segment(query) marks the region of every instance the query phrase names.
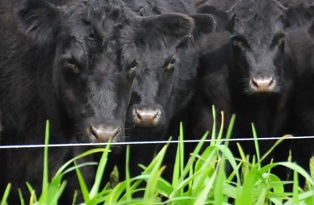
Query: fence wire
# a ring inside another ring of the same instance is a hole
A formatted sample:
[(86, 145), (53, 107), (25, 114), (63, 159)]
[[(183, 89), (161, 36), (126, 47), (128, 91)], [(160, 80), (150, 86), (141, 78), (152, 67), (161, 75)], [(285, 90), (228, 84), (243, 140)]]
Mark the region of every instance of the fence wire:
[[(180, 142), (179, 140), (162, 140), (160, 141), (139, 141), (111, 142), (110, 144), (111, 146), (132, 145), (159, 144), (164, 144), (168, 143), (172, 144), (176, 144)], [(109, 144), (110, 143), (60, 143), (56, 144), (48, 144), (47, 147), (83, 147), (81, 146), (88, 147), (94, 147), (105, 146)], [(0, 145), (0, 149), (17, 149), (38, 148), (43, 148), (47, 145), (43, 144), (25, 144), (21, 145)], [(287, 135), (288, 137), (284, 140), (295, 140), (314, 139), (314, 136), (297, 136)], [(253, 141), (255, 141), (254, 140), (253, 136), (249, 138), (234, 138), (228, 139), (229, 142)], [(283, 137), (257, 137), (258, 141), (276, 141), (282, 138)], [(198, 143), (203, 140), (199, 139), (194, 139), (192, 140), (183, 140), (184, 143)], [(227, 139), (221, 139), (217, 140), (207, 139), (202, 141), (209, 142), (216, 141), (225, 142), (226, 140)]]

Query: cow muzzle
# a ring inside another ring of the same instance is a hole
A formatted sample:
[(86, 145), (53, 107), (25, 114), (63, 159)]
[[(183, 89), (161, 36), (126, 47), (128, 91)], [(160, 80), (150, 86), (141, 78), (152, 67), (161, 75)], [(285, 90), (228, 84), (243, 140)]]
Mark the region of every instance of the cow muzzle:
[(134, 108), (132, 113), (134, 118), (135, 125), (141, 127), (155, 127), (159, 125), (161, 117), (161, 111), (159, 108), (155, 109), (147, 108), (140, 109), (138, 108)]
[(271, 76), (272, 77), (252, 77), (250, 80), (250, 87), (254, 93), (255, 92), (258, 93), (263, 92), (267, 92), (272, 93), (270, 92), (275, 92), (276, 84), (276, 80), (275, 78)]
[(111, 138), (112, 140), (113, 141), (119, 141), (118, 139), (121, 137), (122, 133), (122, 128), (119, 126), (110, 125), (104, 124), (94, 124), (88, 126), (86, 131), (90, 142), (94, 143), (97, 142), (108, 142)]

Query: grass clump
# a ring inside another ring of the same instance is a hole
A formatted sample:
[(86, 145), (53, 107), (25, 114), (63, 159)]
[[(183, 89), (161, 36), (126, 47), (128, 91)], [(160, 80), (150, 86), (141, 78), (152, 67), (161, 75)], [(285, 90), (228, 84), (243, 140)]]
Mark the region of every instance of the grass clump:
[[(162, 174), (166, 168), (163, 163), (169, 144), (164, 145), (147, 167), (141, 165), (143, 171), (141, 175), (131, 178), (127, 168), (126, 173), (126, 180), (118, 183), (113, 187), (108, 184), (104, 187), (101, 186), (102, 175), (107, 162), (110, 145), (105, 148), (96, 148), (80, 155), (63, 165), (49, 183), (48, 176), (48, 166), (47, 162), (48, 148), (45, 148), (45, 156), (43, 184), (43, 190), (40, 196), (32, 195), (29, 204), (57, 204), (66, 185), (62, 178), (67, 172), (75, 171), (79, 179), (81, 191), (84, 200), (83, 204), (90, 205), (102, 204), (109, 205), (145, 205), (165, 204), (172, 205), (225, 205), (229, 204), (242, 205), (271, 205), (314, 204), (314, 184), (312, 175), (296, 164), (288, 161), (284, 162), (272, 162), (266, 165), (262, 163), (270, 154), (287, 136), (280, 139), (262, 156), (259, 150), (259, 145), (254, 126), (252, 127), (255, 144), (256, 153), (250, 160), (243, 151), (238, 143), (240, 158), (235, 158), (228, 146), (228, 140), (231, 135), (235, 117), (233, 115), (226, 136), (223, 136), (223, 126), (216, 132), (214, 123), (210, 137), (207, 132), (186, 160), (184, 150), (183, 129), (181, 125), (172, 178), (169, 182), (163, 178)], [(70, 164), (81, 158), (97, 152), (103, 152), (102, 156), (99, 162), (94, 184), (90, 191), (87, 187), (80, 169), (83, 166), (95, 165), (91, 163), (77, 164), (69, 168)], [(293, 170), (292, 181), (282, 180), (271, 171), (280, 165)], [(5, 205), (11, 189), (9, 184), (2, 197), (1, 205)], [(306, 181), (306, 188), (301, 188), (299, 184), (299, 177), (304, 177)], [(285, 190), (285, 186), (290, 183), (293, 188), (292, 192)], [(47, 127), (46, 138), (46, 146), (48, 143), (49, 131)], [(141, 198), (133, 197), (139, 192), (143, 193)], [(126, 167), (128, 167), (129, 147), (127, 147), (127, 162)], [(30, 184), (29, 186), (30, 193), (35, 193)], [(209, 136), (211, 140), (207, 145), (205, 141)], [(75, 197), (72, 204), (77, 204)], [(20, 204), (25, 204), (23, 197)], [(147, 184), (143, 189), (142, 183)]]

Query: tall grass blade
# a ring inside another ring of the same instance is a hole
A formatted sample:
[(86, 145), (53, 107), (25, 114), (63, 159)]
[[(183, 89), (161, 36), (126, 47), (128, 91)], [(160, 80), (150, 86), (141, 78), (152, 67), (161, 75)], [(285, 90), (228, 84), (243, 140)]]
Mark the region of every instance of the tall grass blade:
[(26, 183), (27, 187), (31, 195), (30, 199), (30, 203), (28, 204), (33, 204), (33, 203), (38, 201), (37, 198), (36, 193), (32, 186), (27, 182)]
[(1, 205), (6, 205), (7, 204), (7, 200), (9, 196), (12, 184), (11, 186), (11, 183), (10, 183), (7, 185), (1, 200)]
[(236, 117), (237, 116), (233, 114), (230, 120), (226, 135), (226, 140), (225, 144), (228, 148), (229, 144), (229, 139), (231, 138), (232, 134), (232, 132), (234, 125)]
[(220, 205), (223, 204), (224, 198), (224, 187), (226, 182), (225, 165), (225, 158), (223, 154), (222, 155), (219, 160), (217, 166), (218, 172), (217, 176), (215, 180), (214, 190), (214, 201), (216, 205)]
[(96, 172), (95, 181), (93, 186), (91, 190), (89, 195), (91, 199), (95, 197), (99, 191), (100, 186), (102, 179), (103, 174), (105, 169), (108, 158), (108, 156), (111, 140), (109, 140), (109, 144), (106, 147), (103, 153), (101, 158)]
[(254, 124), (253, 123), (251, 124), (252, 130), (252, 131), (254, 142), (256, 154), (258, 164), (259, 168), (258, 166), (259, 169), (261, 165), (260, 164), (261, 160), (260, 153), (259, 145), (258, 141), (257, 134)]
[(132, 197), (131, 185), (130, 174), (129, 168), (130, 154), (130, 147), (128, 144), (126, 152), (126, 167), (125, 174), (126, 178), (125, 182), (126, 186), (126, 199), (127, 201), (131, 201)]
[(298, 174), (296, 170), (294, 170), (293, 175), (294, 175), (293, 186), (293, 203), (295, 204), (299, 204), (299, 191), (298, 187), (299, 189), (298, 178)]
[(78, 179), (82, 195), (85, 203), (88, 203), (90, 201), (89, 192), (83, 176), (82, 175), (81, 170), (80, 172), (79, 167), (76, 166), (76, 162), (75, 161), (76, 172)]
[(253, 203), (253, 193), (254, 187), (258, 173), (256, 167), (252, 167), (252, 169), (248, 170), (244, 178), (244, 180), (240, 197), (236, 199), (236, 201), (235, 205), (252, 205)]
[[(62, 175), (63, 175), (71, 171), (75, 170), (75, 168), (69, 169), (69, 166), (73, 163), (79, 159), (83, 158), (90, 155), (101, 152), (101, 153), (105, 151), (105, 148), (96, 148), (83, 152), (85, 153), (82, 153), (68, 161), (59, 168), (55, 175), (55, 176)], [(92, 163), (95, 165), (98, 163)]]
[(48, 155), (48, 147), (50, 135), (50, 124), (49, 120), (46, 121), (45, 134), (45, 139), (44, 156), (43, 171), (43, 175), (42, 192), (41, 196), (39, 200), (40, 203), (42, 203), (46, 202), (47, 194), (48, 194), (47, 192), (49, 184), (48, 177), (49, 179), (48, 166), (48, 160), (49, 162)]
[(175, 160), (175, 162), (173, 170), (172, 182), (172, 186), (176, 187), (178, 184), (180, 176), (183, 172), (184, 168), (184, 138), (183, 129), (183, 125), (184, 124), (180, 123), (180, 127), (179, 142), (177, 145), (176, 155)]
[(150, 176), (147, 181), (147, 184), (144, 195), (144, 199), (146, 199), (147, 200), (156, 198), (157, 195), (156, 188), (158, 180), (160, 177), (162, 172), (165, 168), (166, 167), (161, 167), (166, 151), (168, 147), (169, 143), (163, 147), (155, 157), (152, 162), (146, 169), (144, 172), (145, 173), (150, 173)]
[(264, 154), (260, 160), (260, 162), (261, 162), (267, 158), (279, 144), (287, 138), (291, 137), (291, 135), (286, 135), (280, 138), (280, 139), (276, 141), (274, 145)]
[(211, 141), (210, 145), (214, 145), (216, 137), (216, 112), (215, 107), (216, 106), (212, 105), (212, 109), (213, 121), (212, 133), (211, 137)]
[(18, 189), (19, 198), (20, 198), (21, 205), (25, 205), (25, 201), (23, 197), (23, 195), (21, 191), (21, 189)]

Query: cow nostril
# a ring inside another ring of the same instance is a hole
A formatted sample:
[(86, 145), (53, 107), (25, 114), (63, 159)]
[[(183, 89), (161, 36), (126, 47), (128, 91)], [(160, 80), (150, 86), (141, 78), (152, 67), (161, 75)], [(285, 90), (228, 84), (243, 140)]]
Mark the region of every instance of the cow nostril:
[(156, 109), (155, 112), (154, 120), (155, 119), (159, 118), (159, 117), (161, 113), (160, 109)]
[(113, 138), (117, 138), (116, 137), (121, 135), (122, 130), (121, 127), (117, 127), (115, 130), (115, 135), (114, 133)]
[(258, 88), (258, 84), (255, 78), (253, 78), (252, 77), (251, 82), (252, 87)]
[(275, 89), (276, 82), (274, 77), (262, 78), (257, 78), (253, 77), (250, 82), (250, 85), (254, 92), (273, 92)]
[(93, 138), (97, 139), (98, 138), (97, 135), (98, 137), (97, 133), (97, 129), (93, 126), (91, 125), (89, 128), (91, 134)]
[(141, 116), (141, 112), (137, 109), (135, 107), (135, 112), (138, 119), (141, 120), (143, 118)]
[(134, 109), (134, 113), (133, 111), (135, 123), (137, 126), (146, 127), (153, 127), (158, 125), (161, 117), (161, 110), (159, 109)]
[(122, 133), (122, 129), (120, 126), (116, 126), (106, 125), (101, 124), (99, 125), (95, 125), (97, 126), (91, 125), (89, 127), (89, 135), (90, 141), (95, 142), (107, 142), (111, 139), (114, 139), (119, 137)]
[(268, 86), (269, 85), (270, 86), (274, 85), (275, 81), (273, 77), (272, 76), (269, 80)]

